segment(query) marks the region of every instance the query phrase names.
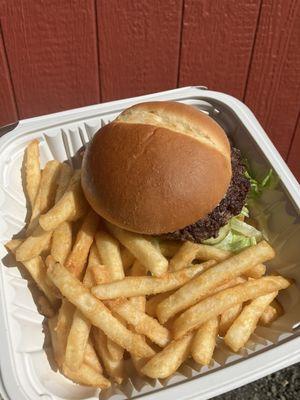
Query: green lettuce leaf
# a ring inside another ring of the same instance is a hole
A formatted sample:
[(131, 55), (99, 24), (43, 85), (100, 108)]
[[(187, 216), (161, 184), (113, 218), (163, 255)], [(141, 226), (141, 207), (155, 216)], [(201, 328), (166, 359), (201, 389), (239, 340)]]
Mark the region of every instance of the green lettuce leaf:
[(250, 169), (247, 168), (245, 172), (245, 176), (250, 182), (251, 187), (248, 195), (248, 199), (256, 199), (260, 197), (264, 190), (273, 188), (277, 185), (278, 181), (278, 179), (273, 170), (271, 168), (262, 180), (259, 180), (253, 177), (253, 174), (250, 173)]

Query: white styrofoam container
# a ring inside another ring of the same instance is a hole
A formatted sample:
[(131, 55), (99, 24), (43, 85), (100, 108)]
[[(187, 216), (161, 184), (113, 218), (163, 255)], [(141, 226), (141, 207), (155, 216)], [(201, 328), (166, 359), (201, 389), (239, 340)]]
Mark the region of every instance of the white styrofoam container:
[[(170, 91), (87, 107), (21, 121), (17, 127), (0, 139), (0, 256), (2, 265), (0, 269), (0, 392), (5, 400), (54, 400), (112, 398), (117, 399), (142, 397), (146, 399), (164, 400), (172, 398), (189, 399), (207, 399), (252, 381), (287, 366), (300, 361), (300, 339), (298, 329), (300, 318), (300, 187), (251, 111), (241, 102), (230, 96), (196, 87), (188, 87)], [(237, 354), (231, 353), (220, 340), (211, 366), (201, 368), (190, 360), (170, 379), (157, 381), (143, 380), (135, 375), (129, 364), (130, 379), (120, 387), (100, 392), (93, 389), (73, 384), (51, 368), (44, 349), (43, 318), (38, 314), (26, 282), (5, 249), (3, 244), (22, 228), (26, 212), (20, 172), (23, 154), (26, 144), (36, 137), (41, 141), (41, 164), (52, 158), (62, 161), (70, 157), (104, 124), (115, 118), (123, 109), (138, 102), (151, 100), (173, 100), (190, 104), (210, 114), (224, 129), (251, 164), (256, 174), (263, 175), (271, 166), (281, 180), (275, 190), (266, 191), (254, 211), (271, 243), (277, 251), (277, 258), (268, 265), (269, 269), (276, 269), (286, 276), (294, 278), (295, 284), (281, 295), (280, 299), (285, 309), (285, 315), (279, 319), (269, 328), (259, 327), (244, 349)]]

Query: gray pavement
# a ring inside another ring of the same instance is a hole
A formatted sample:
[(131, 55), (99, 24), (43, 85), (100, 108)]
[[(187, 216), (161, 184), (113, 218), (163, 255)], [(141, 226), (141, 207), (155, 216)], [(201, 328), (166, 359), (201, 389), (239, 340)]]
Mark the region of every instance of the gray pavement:
[(300, 363), (269, 375), (266, 377), (230, 392), (226, 393), (226, 394), (215, 397), (214, 400), (300, 400)]

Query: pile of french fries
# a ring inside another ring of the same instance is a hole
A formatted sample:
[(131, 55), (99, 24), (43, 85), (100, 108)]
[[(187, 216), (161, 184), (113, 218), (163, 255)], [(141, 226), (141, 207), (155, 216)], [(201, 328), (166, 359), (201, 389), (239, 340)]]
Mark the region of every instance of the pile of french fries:
[(175, 373), (182, 363), (190, 357), (201, 365), (208, 365), (213, 358), (217, 336), (221, 337), (230, 349), (237, 352), (245, 345), (258, 324), (269, 325), (284, 312), (276, 297), (279, 291), (288, 287), (291, 282), (280, 275), (265, 275), (267, 269), (263, 263), (276, 256), (273, 249), (265, 240), (235, 255), (208, 245), (165, 241), (125, 231), (103, 220), (90, 208), (85, 199), (80, 185), (80, 170), (72, 170), (69, 165), (52, 160), (41, 171), (39, 159), (39, 141), (32, 141), (25, 151), (24, 168), (25, 188), (31, 216), (23, 238), (12, 239), (6, 246), (27, 269), (40, 291), (37, 301), (41, 313), (47, 317), (53, 352), (58, 369), (67, 377), (76, 383), (106, 389), (114, 382), (120, 384), (126, 377), (125, 363), (130, 357), (138, 374), (153, 378), (166, 378)]

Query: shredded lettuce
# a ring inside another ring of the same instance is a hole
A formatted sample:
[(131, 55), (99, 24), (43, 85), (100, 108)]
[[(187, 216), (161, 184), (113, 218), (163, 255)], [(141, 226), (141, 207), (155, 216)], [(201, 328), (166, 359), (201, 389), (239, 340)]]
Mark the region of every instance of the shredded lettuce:
[(226, 236), (224, 240), (217, 244), (216, 247), (233, 252), (238, 252), (247, 247), (249, 247), (256, 243), (256, 239), (254, 237), (252, 238), (247, 237), (243, 235), (235, 233), (234, 231), (230, 231), (228, 235)]
[[(250, 169), (248, 165), (245, 174), (245, 175), (250, 182), (251, 188), (247, 198), (246, 204), (239, 215), (231, 218), (225, 226), (221, 228), (217, 237), (218, 238), (210, 238), (202, 242), (204, 243), (221, 249), (233, 252), (238, 252), (245, 248), (257, 244), (263, 237), (262, 232), (246, 222), (245, 219), (249, 218), (250, 214), (248, 207), (252, 208), (255, 207), (255, 202), (262, 194), (264, 190), (273, 188), (278, 184), (278, 179), (271, 168), (262, 180), (255, 179), (252, 173), (250, 173)], [(248, 164), (246, 160), (245, 162), (246, 166)]]
[(262, 236), (261, 232), (251, 225), (244, 222), (245, 221), (240, 220), (237, 218), (233, 217), (230, 221), (230, 225), (232, 230), (233, 230), (237, 233), (241, 234), (246, 237), (250, 237), (248, 238), (254, 237), (260, 240)]
[(271, 169), (270, 169), (263, 179), (260, 181), (252, 176), (249, 169), (246, 169), (245, 174), (245, 175), (250, 182), (251, 187), (248, 196), (248, 200), (251, 199), (255, 199), (259, 198), (265, 189), (268, 189), (273, 188), (277, 185), (278, 179), (274, 173), (275, 172)]
[(239, 215), (239, 216), (231, 218), (228, 224), (230, 229), (224, 239), (215, 244), (215, 247), (233, 252), (238, 252), (247, 247), (249, 247), (255, 244), (262, 239), (262, 233), (251, 225), (241, 220), (240, 218), (242, 214)]

